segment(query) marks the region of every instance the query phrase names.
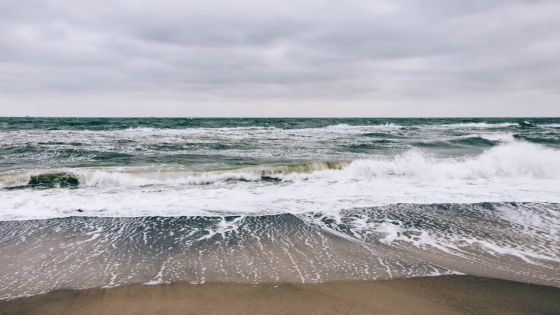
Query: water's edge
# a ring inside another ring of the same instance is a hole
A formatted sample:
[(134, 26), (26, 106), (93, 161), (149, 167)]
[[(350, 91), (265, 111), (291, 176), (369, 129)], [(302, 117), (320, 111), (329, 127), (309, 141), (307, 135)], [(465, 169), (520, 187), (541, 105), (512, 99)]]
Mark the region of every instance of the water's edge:
[(0, 222), (0, 249), (3, 253), (0, 266), (0, 298), (5, 299), (37, 294), (61, 288), (109, 287), (131, 283), (155, 284), (182, 281), (201, 283), (209, 281), (229, 281), (247, 283), (290, 282), (311, 283), (338, 280), (366, 280), (456, 274), (469, 274), (560, 287), (560, 277), (556, 271), (560, 268), (559, 245), (554, 229), (560, 221), (560, 204), (483, 203), (479, 204), (445, 204), (423, 205), (404, 204), (344, 211), (336, 215), (321, 213), (284, 214), (257, 216), (167, 217), (72, 217), (41, 220), (11, 221)]

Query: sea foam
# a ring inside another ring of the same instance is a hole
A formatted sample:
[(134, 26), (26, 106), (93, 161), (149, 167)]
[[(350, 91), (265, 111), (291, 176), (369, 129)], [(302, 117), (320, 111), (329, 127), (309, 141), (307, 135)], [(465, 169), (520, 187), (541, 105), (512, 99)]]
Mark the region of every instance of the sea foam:
[(50, 189), (17, 189), (1, 191), (0, 219), (6, 220), (84, 215), (94, 216), (191, 215), (206, 215), (210, 213), (256, 214), (277, 213), (301, 213), (311, 210), (331, 213), (350, 208), (401, 203), (418, 203), (423, 204), (448, 202), (461, 203), (515, 201), (524, 202), (560, 202), (560, 151), (535, 144), (516, 141), (494, 147), (477, 156), (466, 158), (440, 158), (415, 150), (390, 158), (366, 159), (347, 162), (320, 162), (290, 165), (264, 165), (237, 169), (205, 171), (166, 169), (77, 169), (69, 170), (81, 180), (77, 189), (60, 188)]

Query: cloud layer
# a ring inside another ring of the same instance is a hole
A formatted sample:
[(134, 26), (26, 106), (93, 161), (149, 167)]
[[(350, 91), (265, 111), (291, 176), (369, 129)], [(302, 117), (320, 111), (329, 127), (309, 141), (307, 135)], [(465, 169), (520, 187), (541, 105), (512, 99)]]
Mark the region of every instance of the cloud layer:
[(5, 115), (216, 116), (391, 116), (492, 115), (497, 116), (560, 115), (560, 1), (448, 1), (444, 0), (358, 1), (154, 1), (145, 5), (134, 1), (50, 1), (0, 1), (0, 115)]

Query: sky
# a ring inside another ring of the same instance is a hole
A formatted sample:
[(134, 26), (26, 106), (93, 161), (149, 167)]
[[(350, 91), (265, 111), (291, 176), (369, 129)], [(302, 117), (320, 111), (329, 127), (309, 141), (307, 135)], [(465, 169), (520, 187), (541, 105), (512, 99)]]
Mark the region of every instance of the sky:
[(283, 1), (214, 1), (139, 1), (24, 0), (20, 1), (0, 1), (0, 116), (299, 116), (405, 117), (411, 116), (560, 116), (560, 1), (485, 0), (455, 1), (444, 0), (340, 1), (287, 0)]

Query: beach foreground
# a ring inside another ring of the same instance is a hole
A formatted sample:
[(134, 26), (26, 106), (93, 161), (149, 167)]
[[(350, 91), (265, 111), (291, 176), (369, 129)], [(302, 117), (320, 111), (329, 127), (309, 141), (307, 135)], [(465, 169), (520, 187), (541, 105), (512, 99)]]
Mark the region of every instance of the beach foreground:
[(156, 285), (146, 285), (136, 284), (106, 289), (60, 290), (41, 295), (0, 302), (0, 314), (197, 314), (370, 314), (374, 313), (441, 314), (560, 314), (560, 288), (469, 276), (441, 276), (432, 277), (374, 281), (346, 281), (315, 284), (264, 284), (254, 285), (230, 283), (211, 283), (196, 285), (184, 282)]

